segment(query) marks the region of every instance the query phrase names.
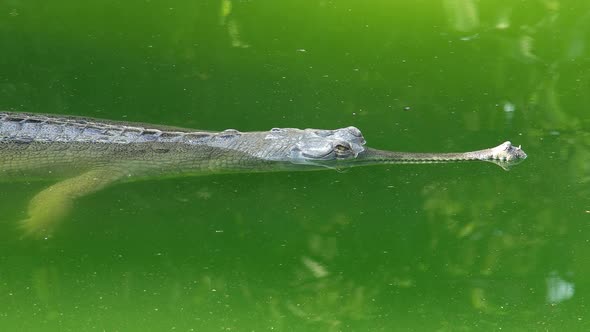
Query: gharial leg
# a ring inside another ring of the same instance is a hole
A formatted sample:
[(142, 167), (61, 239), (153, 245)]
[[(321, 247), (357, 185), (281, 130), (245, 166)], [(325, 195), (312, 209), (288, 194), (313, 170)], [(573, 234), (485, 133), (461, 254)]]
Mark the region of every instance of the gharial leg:
[(77, 176), (52, 185), (38, 193), (31, 201), (28, 208), (28, 218), (20, 222), (20, 226), (24, 231), (26, 236), (41, 237), (45, 237), (50, 236), (57, 226), (67, 215), (71, 210), (75, 199), (95, 192), (103, 188), (122, 177), (122, 173), (110, 168), (100, 168), (102, 169), (92, 170)]

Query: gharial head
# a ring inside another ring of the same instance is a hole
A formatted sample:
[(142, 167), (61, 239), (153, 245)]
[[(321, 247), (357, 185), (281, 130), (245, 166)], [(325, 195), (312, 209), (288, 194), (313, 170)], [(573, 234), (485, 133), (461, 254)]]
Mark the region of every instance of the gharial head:
[(304, 164), (335, 168), (366, 165), (403, 163), (439, 163), (457, 161), (477, 160), (493, 162), (506, 169), (528, 157), (520, 147), (511, 146), (510, 142), (506, 142), (494, 148), (468, 152), (456, 153), (420, 153), (385, 151), (364, 147), (365, 140), (359, 129), (351, 126), (344, 128), (332, 130), (313, 129), (275, 128), (266, 134), (264, 138), (267, 148), (263, 149), (257, 148), (255, 153), (263, 158), (278, 161), (285, 161), (291, 164)]
[(360, 130), (355, 127), (348, 127), (334, 130), (312, 129), (273, 128), (265, 139), (280, 142), (290, 141), (286, 158), (291, 162), (299, 164), (308, 163), (320, 163), (323, 161), (328, 161), (350, 159), (356, 158), (359, 154), (365, 150), (363, 146), (366, 142)]
[(291, 150), (291, 158), (302, 160), (331, 160), (355, 158), (364, 150), (363, 146), (366, 142), (360, 130), (355, 127), (350, 126), (345, 128), (329, 130), (306, 129), (296, 144)]

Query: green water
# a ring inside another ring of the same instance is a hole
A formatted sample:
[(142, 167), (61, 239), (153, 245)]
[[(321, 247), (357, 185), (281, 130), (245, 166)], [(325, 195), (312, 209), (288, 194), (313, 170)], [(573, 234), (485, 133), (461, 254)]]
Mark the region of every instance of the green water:
[(0, 183), (0, 331), (486, 331), (581, 331), (590, 329), (590, 189), (590, 4), (582, 1), (492, 1), (456, 0), (399, 2), (391, 1), (237, 1), (36, 1), (2, 0), (0, 4), (0, 109), (78, 115), (215, 130), (234, 128), (244, 131), (286, 127), (336, 128), (353, 125), (361, 129), (370, 147), (404, 151), (459, 151), (492, 147), (508, 139), (523, 146), (530, 158), (507, 173), (494, 164), (400, 165), (337, 171), (228, 175), (147, 181), (113, 186), (76, 202), (75, 209), (51, 240), (23, 239), (15, 224), (26, 215), (27, 201), (50, 182)]

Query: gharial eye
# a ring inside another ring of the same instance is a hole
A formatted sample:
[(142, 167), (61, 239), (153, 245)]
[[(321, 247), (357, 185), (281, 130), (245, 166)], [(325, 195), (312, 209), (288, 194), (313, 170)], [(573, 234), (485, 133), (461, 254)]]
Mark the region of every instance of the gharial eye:
[(334, 150), (337, 156), (338, 155), (349, 155), (351, 150), (350, 146), (342, 144), (338, 144), (334, 146)]

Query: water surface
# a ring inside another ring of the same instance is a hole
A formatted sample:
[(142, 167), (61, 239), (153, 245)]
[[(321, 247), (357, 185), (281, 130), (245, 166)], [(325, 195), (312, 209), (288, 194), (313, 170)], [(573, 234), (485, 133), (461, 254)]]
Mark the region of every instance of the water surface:
[(138, 1), (90, 3), (60, 0), (44, 4), (15, 0), (0, 2), (0, 108), (4, 110), (78, 115), (216, 130), (234, 128), (244, 131), (286, 127), (338, 128), (353, 125), (361, 129), (370, 147), (407, 151), (460, 151), (492, 147), (508, 139), (524, 148), (530, 158), (509, 172), (489, 163), (387, 166), (336, 171), (228, 175), (145, 181), (114, 186), (80, 200), (52, 239), (23, 239), (15, 224), (24, 217), (29, 199), (51, 182), (0, 183), (0, 329), (33, 331), (152, 330), (234, 331), (549, 330), (587, 330), (590, 326), (588, 312), (589, 235), (590, 125), (587, 108), (590, 88), (590, 6), (582, 2), (546, 1), (484, 3), (470, 0), (421, 1), (397, 5), (387, 1)]

